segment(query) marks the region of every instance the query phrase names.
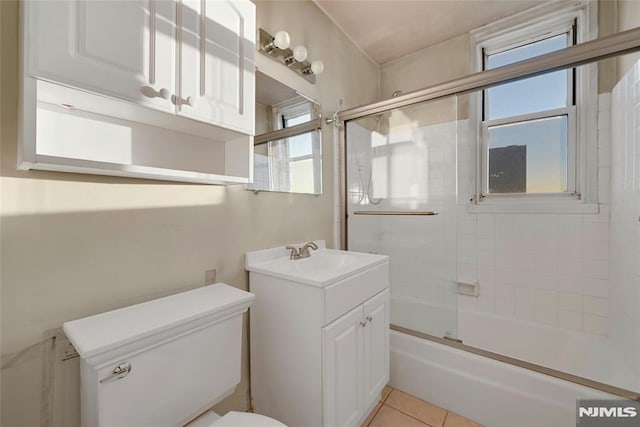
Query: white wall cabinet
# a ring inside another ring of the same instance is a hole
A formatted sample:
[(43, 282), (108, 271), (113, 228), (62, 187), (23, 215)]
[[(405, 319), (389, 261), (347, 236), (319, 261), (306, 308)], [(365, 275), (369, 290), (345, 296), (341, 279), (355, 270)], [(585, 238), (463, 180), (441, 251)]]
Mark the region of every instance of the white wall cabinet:
[(252, 19), (253, 4), (223, 1), (182, 0), (178, 8), (180, 50), (180, 82), (176, 103), (178, 114), (194, 119), (223, 125), (253, 134), (255, 125), (254, 115), (255, 103), (254, 55), (255, 51), (253, 44), (246, 42), (255, 38), (255, 23)]
[(261, 266), (252, 267), (251, 254), (247, 259), (247, 267), (250, 272), (250, 291), (257, 295), (250, 311), (251, 374), (253, 406), (256, 412), (270, 416), (290, 426), (327, 427), (359, 426), (379, 400), (382, 389), (389, 379), (389, 273), (388, 258), (378, 255), (362, 254), (377, 258), (374, 264), (350, 276), (327, 284), (311, 285), (257, 271)]
[(23, 59), (21, 129), (18, 168), (23, 169), (43, 169), (207, 183), (246, 183), (252, 179), (255, 90), (255, 6), (250, 0), (132, 0), (126, 1), (22, 1), (22, 54)]
[(129, 1), (56, 1), (25, 2), (28, 31), (28, 71), (30, 76), (45, 79), (173, 113), (174, 108), (170, 98), (175, 92), (175, 22), (176, 10), (173, 2), (164, 0), (133, 0)]

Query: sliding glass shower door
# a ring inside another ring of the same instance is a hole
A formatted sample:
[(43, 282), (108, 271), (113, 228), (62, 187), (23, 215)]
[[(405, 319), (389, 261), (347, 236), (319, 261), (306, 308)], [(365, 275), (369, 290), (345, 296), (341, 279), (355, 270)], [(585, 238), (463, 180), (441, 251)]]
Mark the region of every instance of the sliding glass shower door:
[(391, 281), (391, 324), (438, 337), (457, 338), (456, 259), (456, 150), (458, 129), (456, 97), (452, 96), (406, 108), (378, 114), (347, 122), (346, 127), (347, 246), (349, 250), (384, 254), (390, 257)]

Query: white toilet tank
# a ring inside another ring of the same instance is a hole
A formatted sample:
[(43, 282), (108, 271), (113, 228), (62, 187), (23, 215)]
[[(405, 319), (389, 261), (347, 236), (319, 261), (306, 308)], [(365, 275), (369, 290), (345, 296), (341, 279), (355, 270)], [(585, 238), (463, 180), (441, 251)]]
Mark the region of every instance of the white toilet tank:
[(216, 284), (85, 318), (64, 323), (63, 329), (81, 357), (81, 407), (82, 427), (148, 427), (181, 426), (233, 392), (240, 380), (241, 359), (242, 315), (248, 308), (255, 295), (224, 284)]

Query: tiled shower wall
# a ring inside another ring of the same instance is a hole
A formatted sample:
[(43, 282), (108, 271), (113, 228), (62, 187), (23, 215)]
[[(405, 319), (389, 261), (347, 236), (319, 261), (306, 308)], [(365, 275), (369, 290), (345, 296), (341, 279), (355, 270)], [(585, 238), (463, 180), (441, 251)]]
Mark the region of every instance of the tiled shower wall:
[[(640, 270), (640, 62), (636, 62), (613, 90), (612, 101), (612, 137), (613, 143), (611, 160), (612, 164), (611, 223), (610, 237), (611, 243), (611, 291), (610, 296), (611, 306), (616, 308), (610, 312), (610, 337), (621, 346), (621, 352), (629, 355), (630, 366), (625, 367), (636, 373), (635, 378), (640, 378), (640, 366), (637, 362), (640, 358)], [(640, 383), (635, 386), (640, 387)]]
[(459, 295), (459, 309), (474, 310), (601, 335), (608, 334), (610, 285), (610, 242), (611, 109), (611, 94), (601, 94), (599, 98), (598, 143), (598, 171), (600, 212), (595, 214), (470, 214), (467, 210), (467, 202), (473, 193), (470, 174), (472, 157), (469, 140), (459, 135), (458, 172), (459, 183), (458, 234), (458, 277), (462, 282), (479, 281), (479, 297)]

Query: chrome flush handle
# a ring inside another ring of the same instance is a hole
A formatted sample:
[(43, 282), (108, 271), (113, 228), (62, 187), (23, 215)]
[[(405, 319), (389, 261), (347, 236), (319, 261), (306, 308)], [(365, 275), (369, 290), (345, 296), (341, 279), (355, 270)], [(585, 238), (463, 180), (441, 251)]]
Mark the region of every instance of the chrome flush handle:
[(105, 378), (101, 379), (99, 383), (105, 383), (109, 382), (126, 377), (130, 372), (132, 368), (131, 364), (128, 362), (122, 362), (114, 368), (111, 374)]

